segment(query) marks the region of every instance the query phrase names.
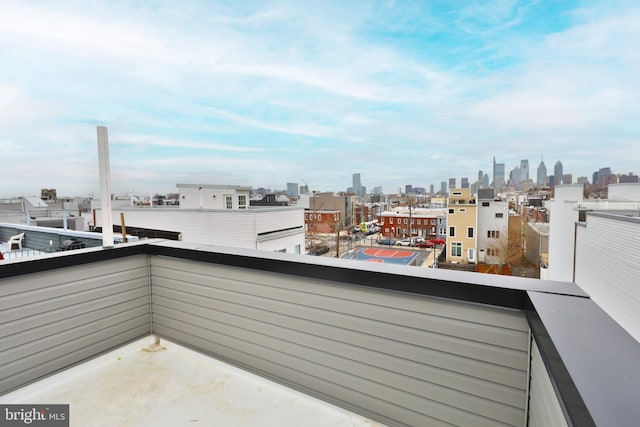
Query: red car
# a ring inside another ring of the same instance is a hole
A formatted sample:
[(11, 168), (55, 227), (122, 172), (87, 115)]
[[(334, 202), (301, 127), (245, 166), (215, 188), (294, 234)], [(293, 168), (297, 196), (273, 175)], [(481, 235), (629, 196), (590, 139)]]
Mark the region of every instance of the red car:
[(434, 247), (434, 243), (431, 241), (426, 241), (422, 242), (418, 242), (415, 246), (419, 248), (432, 248)]

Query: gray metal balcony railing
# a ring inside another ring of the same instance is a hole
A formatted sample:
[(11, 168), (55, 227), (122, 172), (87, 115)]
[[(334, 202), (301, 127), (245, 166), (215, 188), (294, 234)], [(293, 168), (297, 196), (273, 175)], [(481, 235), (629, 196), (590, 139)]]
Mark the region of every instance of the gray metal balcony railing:
[(573, 284), (388, 265), (364, 265), (360, 262), (226, 248), (205, 248), (180, 242), (146, 241), (108, 249), (92, 248), (1, 265), (0, 271), (0, 394), (151, 333), (182, 344), (376, 420), (393, 425), (630, 425), (640, 414), (634, 400), (639, 390), (640, 376), (635, 366), (640, 357), (639, 345)]

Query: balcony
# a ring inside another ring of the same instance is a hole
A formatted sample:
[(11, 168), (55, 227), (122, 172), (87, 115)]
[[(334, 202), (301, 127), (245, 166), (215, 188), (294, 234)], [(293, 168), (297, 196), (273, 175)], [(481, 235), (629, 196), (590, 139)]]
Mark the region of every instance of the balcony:
[[(280, 394), (309, 398), (292, 405), (264, 404), (282, 411), (271, 415), (278, 425), (308, 424), (300, 407), (320, 402), (327, 412), (353, 422), (394, 425), (545, 426), (636, 425), (640, 415), (637, 397), (640, 391), (640, 345), (573, 284), (529, 279), (359, 262), (164, 241), (140, 241), (107, 249), (94, 248), (44, 255), (31, 259), (1, 261), (0, 277), (0, 405), (35, 396), (40, 403), (71, 403), (71, 425), (96, 423), (95, 402), (83, 404), (87, 383), (106, 393), (107, 385), (92, 374), (101, 371), (108, 377), (120, 361), (130, 363), (130, 370), (113, 386), (127, 403), (126, 411), (107, 404), (120, 425), (139, 425), (139, 413), (145, 413), (147, 424), (166, 422), (170, 414), (185, 414), (185, 425), (198, 419), (217, 420), (220, 425), (241, 425), (260, 397), (250, 392), (234, 394), (232, 411), (238, 422), (214, 418), (225, 397), (196, 398), (216, 382), (192, 373), (230, 368), (229, 377), (248, 375), (256, 388), (278, 401)], [(180, 380), (189, 399), (175, 397), (165, 388), (153, 384)], [(150, 352), (129, 362), (129, 355), (138, 348), (153, 349), (157, 338), (166, 351)], [(136, 374), (145, 387), (131, 388), (126, 381)], [(154, 411), (159, 401), (173, 406), (171, 411)], [(199, 367), (186, 376), (183, 371), (193, 363)], [(189, 410), (206, 416), (188, 419)]]

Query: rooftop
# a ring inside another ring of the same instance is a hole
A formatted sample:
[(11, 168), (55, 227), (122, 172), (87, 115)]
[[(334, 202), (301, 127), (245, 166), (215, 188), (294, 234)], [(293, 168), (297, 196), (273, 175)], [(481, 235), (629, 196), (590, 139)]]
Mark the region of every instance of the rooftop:
[(237, 426), (258, 425), (299, 426), (304, 419), (304, 426), (344, 426), (373, 427), (382, 425), (264, 378), (166, 340), (159, 340), (152, 336), (138, 340), (79, 365), (0, 397), (0, 403), (16, 403), (45, 402), (49, 404), (70, 404), (71, 426), (106, 426), (135, 427), (153, 425), (179, 426), (184, 425), (202, 425)]
[[(209, 420), (216, 406), (195, 396), (202, 391), (218, 393), (220, 361), (238, 368), (242, 379), (247, 372), (294, 390), (313, 399), (300, 399), (291, 406), (267, 403), (284, 411), (264, 413), (278, 425), (286, 425), (293, 413), (293, 425), (308, 424), (306, 402), (320, 402), (323, 413), (346, 420), (396, 425), (549, 426), (636, 425), (640, 415), (637, 397), (640, 393), (640, 345), (577, 286), (569, 283), (382, 264), (165, 241), (148, 240), (107, 248), (90, 248), (0, 263), (0, 393), (3, 399), (54, 399), (71, 404), (71, 413), (84, 411), (79, 395), (111, 396), (118, 388), (134, 409), (107, 406), (108, 417), (121, 416), (134, 426), (141, 412), (183, 420)], [(239, 395), (215, 397), (233, 399), (236, 408), (227, 413), (240, 424), (254, 409), (255, 384)], [(138, 340), (156, 336), (167, 350), (146, 354)], [(99, 379), (100, 372), (112, 372), (121, 367), (132, 370), (112, 381)], [(185, 400), (162, 385), (165, 380), (186, 392)], [(164, 399), (176, 408), (170, 412), (155, 406)], [(39, 389), (62, 394), (24, 395)], [(136, 388), (127, 381), (141, 377)], [(279, 390), (269, 397), (279, 403)], [(152, 373), (143, 368), (154, 364)]]

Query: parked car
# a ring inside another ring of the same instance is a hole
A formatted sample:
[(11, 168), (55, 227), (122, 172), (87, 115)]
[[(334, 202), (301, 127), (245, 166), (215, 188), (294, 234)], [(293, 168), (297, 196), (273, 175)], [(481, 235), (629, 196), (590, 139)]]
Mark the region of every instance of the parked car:
[(433, 248), (434, 246), (433, 242), (429, 241), (424, 241), (420, 242), (417, 242), (415, 246), (419, 248)]
[(317, 256), (322, 255), (330, 251), (330, 248), (327, 246), (317, 246), (315, 247), (310, 249), (308, 253), (309, 255), (313, 255)]
[(388, 245), (390, 246), (395, 244), (395, 241), (392, 239), (382, 239), (377, 241), (377, 244), (382, 245)]
[(416, 245), (419, 243), (424, 242), (425, 242), (425, 239), (423, 237), (417, 236), (419, 237), (414, 237), (413, 240)]
[(403, 239), (395, 243), (396, 245), (405, 246), (412, 246), (412, 240), (409, 238), (403, 238)]

